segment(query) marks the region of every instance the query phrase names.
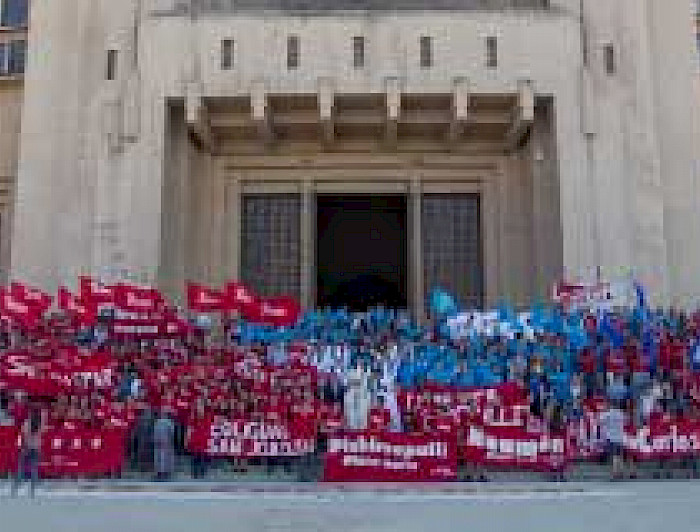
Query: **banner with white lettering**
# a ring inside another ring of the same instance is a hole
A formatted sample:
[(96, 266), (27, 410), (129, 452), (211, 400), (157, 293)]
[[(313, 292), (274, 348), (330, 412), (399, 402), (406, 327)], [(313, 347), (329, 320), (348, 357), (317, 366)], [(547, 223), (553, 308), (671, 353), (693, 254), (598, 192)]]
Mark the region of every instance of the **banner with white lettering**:
[(686, 419), (678, 419), (676, 420), (661, 420), (639, 428), (635, 430), (629, 427), (626, 431), (624, 445), (626, 453), (636, 461), (651, 460), (658, 460), (696, 456), (700, 455), (700, 422)]
[(483, 426), (473, 425), (466, 430), (466, 439), (463, 446), (463, 457), (469, 462), (497, 468), (520, 469), (526, 469), (538, 471), (563, 471), (568, 464), (567, 440), (565, 434), (556, 434), (540, 430), (529, 431), (525, 428), (513, 426)]
[(316, 436), (314, 432), (303, 426), (286, 425), (273, 423), (236, 420), (231, 421), (227, 420), (203, 420), (190, 425), (187, 446), (191, 452), (212, 457), (252, 458), (269, 457), (297, 457), (315, 452)]
[[(53, 427), (43, 432), (39, 470), (40, 475), (45, 478), (115, 475), (119, 474), (124, 466), (126, 452), (126, 430), (112, 428), (91, 428), (69, 429)], [(0, 427), (0, 474), (16, 473), (20, 443), (19, 430), (14, 427)]]
[(324, 469), (324, 482), (370, 481), (447, 481), (457, 479), (457, 462), (454, 443), (441, 437), (425, 434), (411, 434), (365, 431), (349, 431), (335, 434), (329, 437)]

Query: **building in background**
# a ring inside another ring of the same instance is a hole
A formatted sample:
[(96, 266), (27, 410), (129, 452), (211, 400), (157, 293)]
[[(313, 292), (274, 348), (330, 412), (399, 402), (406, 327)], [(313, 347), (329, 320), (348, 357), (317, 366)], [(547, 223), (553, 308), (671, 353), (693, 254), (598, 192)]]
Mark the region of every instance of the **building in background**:
[(44, 0), (34, 5), (26, 77), (12, 255), (12, 276), (53, 288), (84, 273), (111, 276), (135, 275), (177, 296), (186, 278), (215, 283), (231, 278), (246, 280), (262, 292), (297, 294), (306, 305), (355, 301), (363, 291), (424, 314), (426, 293), (436, 284), (448, 288), (470, 305), (493, 304), (503, 298), (522, 305), (545, 293), (556, 279), (624, 276), (628, 268), (648, 285), (657, 302), (690, 305), (700, 297), (700, 196), (697, 173), (698, 101), (693, 97), (695, 13), (691, 3), (650, 0), (263, 0)]
[(696, 42), (698, 54), (700, 54), (700, 1), (697, 1), (696, 6), (695, 24), (696, 38)]
[(22, 102), (23, 97), (25, 62), (27, 43), (28, 0), (0, 0), (0, 280), (6, 280), (9, 272), (10, 262), (13, 205), (19, 157)]

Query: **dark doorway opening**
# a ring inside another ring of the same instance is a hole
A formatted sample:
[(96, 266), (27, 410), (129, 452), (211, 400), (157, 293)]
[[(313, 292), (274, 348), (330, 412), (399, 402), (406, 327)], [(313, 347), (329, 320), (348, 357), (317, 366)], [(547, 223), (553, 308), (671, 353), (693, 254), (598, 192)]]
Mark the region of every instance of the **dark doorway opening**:
[(407, 201), (404, 195), (354, 195), (340, 196), (318, 195), (317, 200), (317, 301), (321, 307), (347, 307), (352, 310), (363, 310), (378, 304), (398, 308), (407, 308)]

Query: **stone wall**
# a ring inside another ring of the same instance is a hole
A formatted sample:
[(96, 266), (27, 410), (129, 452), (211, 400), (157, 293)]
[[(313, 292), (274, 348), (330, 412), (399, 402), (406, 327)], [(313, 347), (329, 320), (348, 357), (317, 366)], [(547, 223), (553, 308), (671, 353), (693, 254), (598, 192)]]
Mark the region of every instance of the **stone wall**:
[[(251, 95), (255, 90), (273, 94), (318, 93), (321, 79), (339, 93), (383, 94), (392, 79), (404, 93), (450, 93), (456, 78), (466, 78), (473, 93), (514, 93), (523, 79), (530, 80), (537, 96), (551, 100), (553, 146), (512, 156), (504, 163), (507, 194), (517, 197), (549, 197), (556, 189), (561, 232), (540, 232), (540, 239), (561, 236), (554, 250), (569, 278), (590, 276), (600, 271), (608, 277), (626, 266), (650, 282), (657, 301), (688, 302), (700, 294), (700, 257), (696, 165), (697, 105), (690, 88), (695, 69), (691, 6), (650, 0), (589, 1), (583, 14), (578, 0), (552, 0), (553, 9), (377, 12), (312, 17), (269, 11), (242, 11), (226, 16), (162, 16), (178, 2), (150, 1), (138, 12), (137, 3), (100, 0), (46, 0), (35, 7), (26, 91), (13, 266), (15, 274), (51, 287), (83, 270), (96, 271), (108, 266), (135, 271), (152, 280), (167, 270), (164, 243), (176, 238), (169, 228), (169, 184), (176, 167), (168, 143), (166, 101)], [(231, 253), (220, 248), (220, 240), (200, 244), (200, 252), (185, 271), (200, 276), (212, 276)], [(192, 200), (207, 206), (220, 200), (220, 183), (208, 183), (212, 174), (193, 156)], [(302, 62), (297, 70), (286, 69), (286, 43), (289, 34), (300, 36)], [(352, 36), (363, 35), (367, 40), (367, 66), (363, 69), (352, 68)], [(424, 34), (434, 37), (434, 67), (420, 68), (419, 41)], [(236, 40), (235, 67), (221, 71), (221, 39)], [(533, 161), (545, 164), (547, 176), (556, 176), (557, 186), (517, 178), (532, 173)], [(111, 83), (104, 79), (107, 49), (118, 51), (118, 78)], [(486, 37), (498, 37), (498, 68), (486, 67)], [(539, 287), (557, 267), (557, 258), (533, 270)], [(538, 213), (516, 223), (542, 228)], [(614, 72), (606, 72), (605, 54), (612, 48)], [(521, 212), (519, 200), (513, 198), (511, 216)], [(589, 59), (584, 65), (584, 36)], [(211, 224), (229, 223), (220, 217)]]

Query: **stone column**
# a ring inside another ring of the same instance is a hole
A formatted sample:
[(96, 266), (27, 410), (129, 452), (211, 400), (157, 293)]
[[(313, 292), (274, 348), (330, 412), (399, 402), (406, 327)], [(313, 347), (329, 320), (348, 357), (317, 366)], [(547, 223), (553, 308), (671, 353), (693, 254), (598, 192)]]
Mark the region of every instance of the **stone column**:
[(420, 175), (414, 175), (409, 185), (409, 200), (408, 204), (409, 218), (409, 240), (408, 244), (409, 262), (409, 272), (410, 280), (409, 285), (410, 295), (409, 302), (415, 313), (416, 318), (422, 323), (425, 319), (424, 275), (422, 241), (422, 184)]
[(226, 265), (229, 277), (240, 282), (242, 223), (242, 201), (240, 176), (237, 174), (227, 183), (226, 194), (226, 198), (227, 226), (225, 231), (226, 251), (227, 256)]
[(499, 208), (500, 192), (499, 185), (500, 175), (499, 171), (495, 171), (482, 181), (481, 196), (481, 220), (484, 286), (484, 304), (487, 309), (496, 305), (501, 292), (500, 257), (500, 217)]
[(218, 166), (212, 162), (210, 164), (212, 175), (212, 189), (211, 206), (212, 212), (211, 243), (211, 273), (210, 277), (213, 283), (220, 284), (228, 279), (228, 273), (226, 270), (226, 243), (227, 239), (226, 232), (226, 186), (224, 174)]
[(531, 140), (528, 146), (529, 168), (532, 178), (532, 197), (533, 233), (532, 237), (535, 268), (533, 283), (535, 289), (534, 294), (542, 299), (546, 298), (553, 283), (563, 277), (562, 256), (562, 235), (559, 185), (557, 173), (557, 157), (553, 129), (553, 105), (547, 104), (539, 107), (533, 127)]
[(310, 180), (304, 180), (301, 185), (301, 189), (302, 199), (300, 229), (301, 235), (301, 254), (300, 258), (301, 280), (301, 303), (306, 309), (315, 306), (315, 275), (316, 271), (315, 256), (315, 210), (314, 183)]

